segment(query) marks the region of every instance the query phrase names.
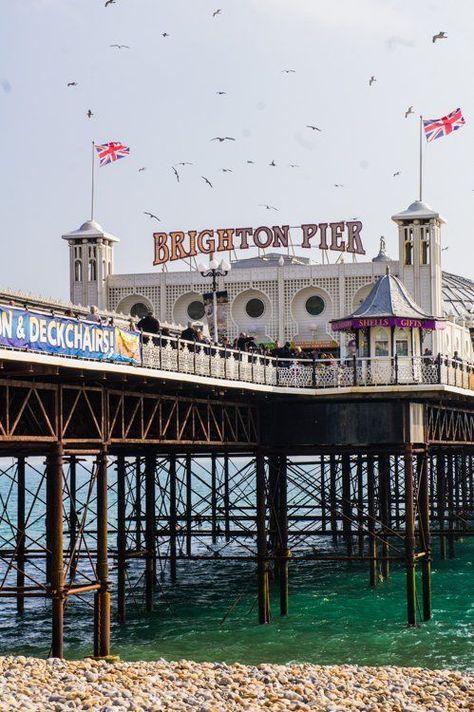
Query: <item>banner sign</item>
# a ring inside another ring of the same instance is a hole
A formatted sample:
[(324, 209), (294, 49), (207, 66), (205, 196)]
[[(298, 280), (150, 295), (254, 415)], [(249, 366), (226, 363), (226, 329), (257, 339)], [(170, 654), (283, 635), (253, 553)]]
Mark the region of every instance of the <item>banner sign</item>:
[[(217, 329), (219, 338), (227, 335), (227, 325), (229, 302), (227, 291), (216, 291), (217, 313)], [(213, 312), (214, 308), (213, 301), (213, 293), (203, 293), (204, 310), (208, 323), (209, 324), (213, 324)]]
[(115, 326), (108, 326), (66, 317), (46, 315), (38, 312), (0, 306), (0, 345), (57, 355), (73, 356), (103, 361), (118, 361), (132, 363), (141, 363), (140, 338), (139, 334), (127, 331)]
[(330, 323), (334, 331), (380, 327), (417, 328), (431, 330), (446, 328), (443, 321), (431, 319), (417, 319), (397, 317), (375, 317), (373, 318), (352, 318), (340, 320), (335, 320)]
[[(186, 233), (182, 231), (162, 232), (154, 233), (154, 266), (171, 261), (193, 257), (199, 254), (211, 254), (236, 250), (244, 250), (254, 246), (260, 249), (288, 248), (290, 239), (290, 225), (268, 227), (262, 226), (256, 228), (246, 227), (217, 229), (191, 230)], [(313, 248), (366, 255), (360, 236), (363, 224), (357, 220), (345, 221), (303, 224), (297, 229), (301, 231), (301, 239), (299, 247), (308, 249)]]

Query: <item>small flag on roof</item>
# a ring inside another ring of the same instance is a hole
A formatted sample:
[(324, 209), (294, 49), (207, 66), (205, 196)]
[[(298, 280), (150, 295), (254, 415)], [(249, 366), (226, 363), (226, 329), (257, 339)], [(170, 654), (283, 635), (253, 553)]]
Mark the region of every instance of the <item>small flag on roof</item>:
[(101, 167), (125, 157), (130, 154), (130, 148), (119, 142), (110, 142), (105, 144), (95, 146), (99, 159), (99, 164)]
[(430, 142), (436, 139), (449, 134), (463, 126), (466, 123), (461, 110), (462, 109), (458, 108), (449, 114), (438, 119), (423, 119), (423, 127), (427, 141)]

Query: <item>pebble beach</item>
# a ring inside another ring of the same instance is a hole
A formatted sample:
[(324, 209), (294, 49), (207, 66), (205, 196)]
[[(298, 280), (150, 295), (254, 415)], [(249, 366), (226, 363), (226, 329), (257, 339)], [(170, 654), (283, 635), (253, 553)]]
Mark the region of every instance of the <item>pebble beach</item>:
[(80, 661), (46, 660), (18, 656), (0, 658), (0, 707), (3, 712), (12, 710), (60, 712), (64, 710), (83, 710), (109, 712), (172, 710), (176, 711), (209, 712), (271, 710), (278, 712), (305, 710), (332, 712), (351, 710), (398, 712), (424, 711), (445, 712), (474, 709), (474, 675), (463, 672), (417, 668), (301, 665), (283, 665), (263, 664), (256, 666), (236, 664), (155, 661), (151, 662), (108, 662), (85, 659)]

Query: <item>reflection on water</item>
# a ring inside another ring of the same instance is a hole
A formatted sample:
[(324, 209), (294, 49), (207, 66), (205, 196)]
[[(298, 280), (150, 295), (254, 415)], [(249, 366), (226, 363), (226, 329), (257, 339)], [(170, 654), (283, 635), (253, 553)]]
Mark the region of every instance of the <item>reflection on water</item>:
[[(433, 620), (414, 629), (405, 627), (405, 580), (402, 568), (394, 568), (390, 581), (373, 590), (368, 588), (368, 570), (358, 565), (313, 563), (309, 562), (290, 566), (290, 615), (284, 619), (279, 618), (277, 584), (272, 601), (273, 622), (267, 626), (257, 625), (254, 566), (246, 562), (185, 562), (178, 566), (178, 584), (172, 585), (167, 577), (161, 584), (162, 592), (157, 599), (156, 610), (148, 616), (137, 610), (143, 601), (130, 595), (128, 602), (128, 623), (123, 628), (113, 623), (113, 651), (126, 660), (167, 658), (252, 663), (267, 662), (284, 663), (290, 661), (330, 664), (407, 665), (474, 669), (474, 605), (472, 593), (474, 589), (474, 538), (457, 543), (457, 559), (441, 562), (436, 557), (433, 574)], [(49, 603), (27, 600), (27, 611), (23, 620), (15, 616), (14, 602), (0, 601), (1, 652), (43, 656), (48, 654), (50, 633)], [(91, 653), (92, 631), (92, 612), (85, 600), (69, 602), (66, 613), (66, 656), (78, 657)]]

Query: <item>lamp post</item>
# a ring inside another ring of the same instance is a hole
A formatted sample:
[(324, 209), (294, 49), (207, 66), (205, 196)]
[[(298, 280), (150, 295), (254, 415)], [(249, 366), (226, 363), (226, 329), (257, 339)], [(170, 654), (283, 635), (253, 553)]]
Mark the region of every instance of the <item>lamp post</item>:
[(202, 264), (198, 265), (198, 270), (203, 277), (212, 277), (213, 311), (213, 322), (214, 342), (218, 343), (217, 309), (217, 283), (218, 277), (226, 276), (231, 269), (231, 265), (224, 258), (219, 264), (213, 256), (208, 265)]

